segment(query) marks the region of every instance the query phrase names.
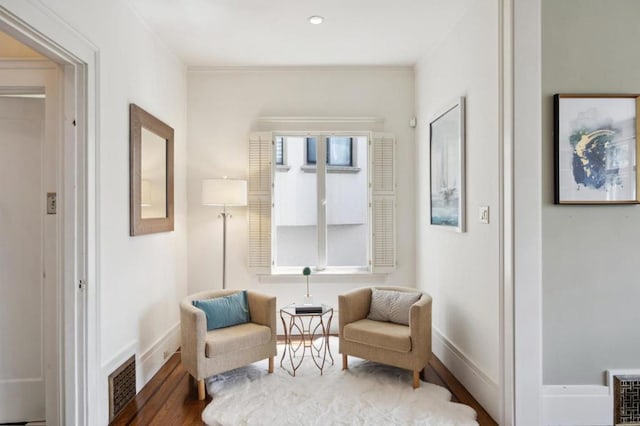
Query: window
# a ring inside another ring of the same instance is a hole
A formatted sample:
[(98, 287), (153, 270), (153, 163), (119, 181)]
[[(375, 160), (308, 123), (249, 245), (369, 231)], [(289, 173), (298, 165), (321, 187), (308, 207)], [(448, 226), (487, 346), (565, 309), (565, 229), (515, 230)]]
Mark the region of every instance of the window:
[(327, 139), (327, 165), (351, 167), (354, 165), (352, 160), (353, 146), (353, 138), (349, 137), (331, 137)]
[[(276, 141), (282, 140), (288, 151), (288, 164), (293, 169), (289, 174), (276, 174), (273, 189), (274, 196), (273, 210), (275, 223), (274, 268), (300, 268), (304, 266), (314, 266), (318, 269), (345, 267), (360, 269), (368, 269), (369, 235), (369, 225), (367, 167), (364, 163), (357, 173), (327, 175), (328, 167), (333, 165), (350, 167), (352, 149), (357, 149), (361, 158), (367, 158), (368, 136), (347, 137), (322, 135), (314, 136), (301, 136), (275, 136)], [(318, 158), (326, 158), (327, 168), (313, 166), (314, 173), (306, 173), (305, 166), (316, 163)], [(324, 145), (326, 152), (318, 150)]]
[[(327, 165), (332, 166), (351, 167), (355, 166), (353, 159), (353, 144), (354, 138), (350, 137), (331, 136), (326, 138), (326, 151)], [(316, 154), (316, 137), (306, 137), (306, 163), (311, 165), (316, 164)]]
[[(255, 272), (268, 274), (279, 273), (299, 274), (303, 266), (311, 266), (317, 270), (340, 273), (363, 272), (389, 272), (395, 269), (395, 182), (394, 163), (395, 141), (392, 135), (375, 133), (355, 134), (332, 132), (323, 133), (277, 134), (263, 132), (252, 134), (249, 143), (248, 217), (249, 229), (249, 267)], [(272, 164), (279, 162), (278, 145), (282, 146), (283, 160), (290, 169), (288, 173), (272, 173)], [(358, 169), (354, 172), (344, 172), (339, 169)], [(317, 164), (320, 157), (327, 160), (323, 164)]]
[(284, 165), (284, 138), (282, 137), (276, 137), (275, 142), (276, 147), (275, 162), (276, 165)]
[(314, 137), (307, 137), (306, 140), (306, 163), (309, 164), (316, 164), (316, 138)]

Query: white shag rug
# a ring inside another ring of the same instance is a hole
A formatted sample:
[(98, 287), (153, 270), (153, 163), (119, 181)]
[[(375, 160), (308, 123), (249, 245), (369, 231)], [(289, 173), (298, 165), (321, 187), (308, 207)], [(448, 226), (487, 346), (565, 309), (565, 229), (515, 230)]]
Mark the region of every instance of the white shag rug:
[(349, 357), (349, 370), (341, 371), (342, 357), (338, 352), (337, 338), (332, 337), (330, 346), (335, 363), (326, 365), (322, 376), (308, 353), (294, 377), (279, 366), (283, 348), (279, 345), (273, 374), (267, 374), (268, 361), (265, 360), (207, 379), (207, 389), (213, 400), (203, 411), (202, 419), (208, 426), (227, 425), (435, 425), (441, 426), (456, 425), (477, 425), (475, 412), (471, 407), (450, 401), (451, 395), (447, 389), (430, 383), (422, 382), (419, 389), (412, 389), (412, 375), (410, 371)]

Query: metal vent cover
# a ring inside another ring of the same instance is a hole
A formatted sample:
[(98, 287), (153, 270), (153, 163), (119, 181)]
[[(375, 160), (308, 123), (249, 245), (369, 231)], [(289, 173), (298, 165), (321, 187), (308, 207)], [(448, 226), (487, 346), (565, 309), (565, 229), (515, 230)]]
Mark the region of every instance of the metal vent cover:
[(136, 395), (136, 378), (135, 355), (133, 355), (113, 372), (108, 376), (109, 388), (109, 421), (111, 422)]
[(640, 375), (618, 375), (613, 377), (614, 391), (614, 425), (640, 425)]

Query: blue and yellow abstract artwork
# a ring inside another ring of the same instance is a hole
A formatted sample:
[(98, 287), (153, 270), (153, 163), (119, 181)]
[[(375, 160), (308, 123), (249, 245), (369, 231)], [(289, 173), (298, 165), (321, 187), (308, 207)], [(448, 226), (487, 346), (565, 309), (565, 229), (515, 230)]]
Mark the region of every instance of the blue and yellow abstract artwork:
[(556, 94), (556, 203), (580, 204), (609, 203), (632, 203), (637, 201), (636, 174), (636, 97), (566, 97)]

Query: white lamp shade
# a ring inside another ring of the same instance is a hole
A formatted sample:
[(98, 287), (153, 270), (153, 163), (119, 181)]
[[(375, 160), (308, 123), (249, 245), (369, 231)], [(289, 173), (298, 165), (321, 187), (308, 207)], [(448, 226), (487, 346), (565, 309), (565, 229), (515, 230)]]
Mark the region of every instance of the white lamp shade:
[(232, 179), (225, 179), (209, 179), (203, 180), (202, 191), (202, 204), (213, 206), (247, 206), (247, 184), (246, 180)]

